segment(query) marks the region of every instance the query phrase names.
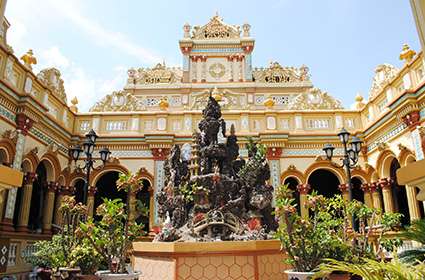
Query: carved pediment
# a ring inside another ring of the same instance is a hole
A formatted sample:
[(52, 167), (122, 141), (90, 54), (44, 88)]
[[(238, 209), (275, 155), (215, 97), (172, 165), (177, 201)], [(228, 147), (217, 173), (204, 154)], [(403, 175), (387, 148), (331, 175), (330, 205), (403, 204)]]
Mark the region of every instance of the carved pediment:
[(381, 91), (383, 87), (389, 83), (397, 74), (399, 71), (399, 69), (392, 65), (388, 64), (380, 64), (382, 65), (378, 65), (375, 69), (375, 73), (372, 84), (369, 94), (369, 98), (373, 98), (375, 96)]
[(344, 109), (340, 101), (331, 96), (326, 92), (322, 91), (317, 88), (313, 88), (308, 92), (300, 94), (292, 100), (292, 104), (290, 104), (289, 108), (295, 110), (325, 110), (340, 109)]
[[(242, 105), (240, 101), (240, 95), (233, 93), (226, 89), (220, 89), (214, 88), (212, 95), (217, 101), (220, 105), (222, 109), (234, 109), (241, 108)], [(194, 110), (200, 110), (205, 108), (209, 100), (210, 90), (207, 89), (201, 92), (195, 93), (194, 92), (192, 101), (190, 109)]]
[(90, 108), (90, 112), (100, 112), (121, 111), (138, 111), (145, 110), (144, 105), (134, 96), (130, 93), (123, 91), (114, 91), (113, 93), (105, 96), (101, 101), (97, 102), (94, 106)]
[(277, 62), (271, 62), (268, 68), (258, 68), (254, 69), (253, 73), (253, 77), (254, 81), (264, 83), (288, 83), (295, 82), (310, 81), (310, 76), (308, 72), (309, 68), (305, 66), (301, 66), (300, 68), (288, 67), (283, 67)]
[(41, 80), (45, 85), (47, 87), (51, 90), (53, 94), (66, 103), (67, 99), (64, 86), (64, 82), (62, 78), (61, 79), (61, 74), (59, 70), (55, 68), (48, 68), (40, 71), (37, 76), (39, 80)]
[(139, 68), (137, 71), (132, 69), (128, 70), (129, 79), (133, 80), (135, 84), (165, 84), (176, 83), (181, 81), (182, 74), (182, 70), (179, 68), (172, 68), (166, 67), (165, 63), (158, 63), (155, 67), (151, 68)]
[(225, 39), (240, 38), (240, 26), (234, 25), (230, 25), (223, 22), (222, 18), (217, 15), (214, 15), (207, 24), (201, 27), (199, 26), (194, 26), (191, 38), (194, 39)]

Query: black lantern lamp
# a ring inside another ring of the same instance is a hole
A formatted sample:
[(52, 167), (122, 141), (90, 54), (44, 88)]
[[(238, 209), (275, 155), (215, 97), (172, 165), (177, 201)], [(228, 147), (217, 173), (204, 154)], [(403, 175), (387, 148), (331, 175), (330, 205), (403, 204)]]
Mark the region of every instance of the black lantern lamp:
[(353, 138), (352, 136), (351, 145), (351, 149), (355, 151), (354, 152), (358, 154), (361, 150), (362, 142), (358, 137), (354, 136)]
[(350, 134), (345, 128), (342, 128), (340, 132), (339, 131), (338, 136), (341, 142), (344, 143), (348, 143)]
[(335, 148), (330, 144), (328, 143), (324, 146), (323, 150), (325, 153), (328, 160), (331, 160), (333, 156), (333, 152)]
[[(84, 186), (84, 192), (83, 203), (87, 204), (88, 185), (90, 177), (90, 172), (94, 167), (94, 161), (93, 156), (94, 150), (96, 146), (96, 141), (98, 137), (94, 130), (92, 129), (85, 135), (86, 139), (83, 144), (83, 147), (77, 144), (69, 149), (69, 156), (74, 160), (75, 164), (79, 159), (83, 153), (87, 156), (84, 160), (84, 166), (80, 169), (85, 169), (86, 173), (86, 178)], [(107, 147), (103, 147), (99, 152), (103, 165), (108, 161), (111, 153)]]

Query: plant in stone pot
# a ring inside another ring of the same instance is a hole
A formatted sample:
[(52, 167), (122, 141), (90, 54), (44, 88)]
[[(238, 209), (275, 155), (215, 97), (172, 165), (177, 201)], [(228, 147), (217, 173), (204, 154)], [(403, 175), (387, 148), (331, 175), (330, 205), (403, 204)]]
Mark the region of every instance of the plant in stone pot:
[(96, 279), (98, 278), (95, 274), (99, 267), (101, 266), (103, 258), (99, 254), (90, 243), (87, 239), (85, 239), (75, 248), (74, 248), (70, 255), (72, 260), (71, 265), (75, 267), (79, 267), (81, 270), (81, 275), (78, 276), (79, 279), (84, 279), (88, 280), (92, 279)]
[(313, 271), (324, 259), (336, 254), (340, 254), (342, 259), (348, 253), (348, 246), (339, 239), (333, 232), (334, 227), (338, 226), (333, 217), (327, 210), (327, 199), (322, 196), (313, 194), (309, 196), (306, 204), (310, 212), (310, 217), (305, 219), (299, 215), (296, 208), (295, 201), (292, 197), (292, 191), (285, 185), (281, 185), (276, 192), (276, 206), (275, 215), (279, 222), (279, 228), (277, 232), (277, 236), (280, 240), (282, 249), (287, 253), (287, 263), (291, 265), (294, 269), (286, 271), (288, 275), (288, 279), (299, 279), (297, 280), (309, 279), (314, 273)]
[[(144, 234), (143, 226), (129, 220), (128, 209), (121, 199), (113, 199), (115, 200), (104, 199), (102, 204), (96, 210), (96, 214), (101, 218), (97, 222), (91, 218), (84, 223), (80, 223), (80, 234), (87, 239), (89, 243), (102, 259), (107, 263), (108, 271), (98, 271), (96, 274), (102, 279), (131, 279), (138, 278), (139, 273), (132, 272), (130, 267), (126, 264), (133, 241)], [(138, 174), (126, 174), (120, 176), (117, 182), (118, 188), (127, 192), (135, 192), (141, 188), (142, 184), (139, 178)]]

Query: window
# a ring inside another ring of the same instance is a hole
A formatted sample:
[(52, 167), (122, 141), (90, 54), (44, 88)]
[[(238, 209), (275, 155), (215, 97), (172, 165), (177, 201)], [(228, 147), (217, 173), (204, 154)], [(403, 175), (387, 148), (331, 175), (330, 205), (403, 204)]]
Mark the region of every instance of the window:
[(309, 119), (311, 120), (307, 120), (307, 128), (312, 129), (328, 129), (330, 126), (330, 120), (328, 119)]
[(106, 130), (109, 131), (119, 131), (126, 130), (127, 128), (127, 122), (125, 121), (107, 121), (106, 124)]
[(90, 126), (90, 122), (88, 121), (81, 121), (80, 124), (80, 131), (84, 132), (89, 130)]

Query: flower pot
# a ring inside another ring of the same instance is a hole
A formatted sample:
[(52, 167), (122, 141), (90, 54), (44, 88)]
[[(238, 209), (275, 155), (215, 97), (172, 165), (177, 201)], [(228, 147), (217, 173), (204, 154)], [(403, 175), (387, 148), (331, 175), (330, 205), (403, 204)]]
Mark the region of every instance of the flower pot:
[(344, 273), (332, 273), (329, 277), (328, 276), (329, 280), (350, 280), (350, 274)]
[(140, 272), (124, 273), (112, 273), (108, 270), (104, 270), (106, 271), (97, 271), (95, 275), (99, 277), (102, 280), (132, 280), (136, 279), (137, 280), (138, 278), (141, 274)]
[(37, 268), (37, 277), (38, 277), (42, 280), (51, 280), (52, 272), (50, 269), (39, 268), (38, 270)]
[(288, 280), (307, 280), (311, 279), (311, 278), (314, 274), (314, 272), (297, 272), (293, 270), (286, 270), (285, 272), (288, 276)]
[(87, 274), (88, 275), (82, 274), (81, 274), (77, 276), (77, 279), (82, 280), (98, 280), (100, 279), (99, 276), (95, 275), (91, 275)]

